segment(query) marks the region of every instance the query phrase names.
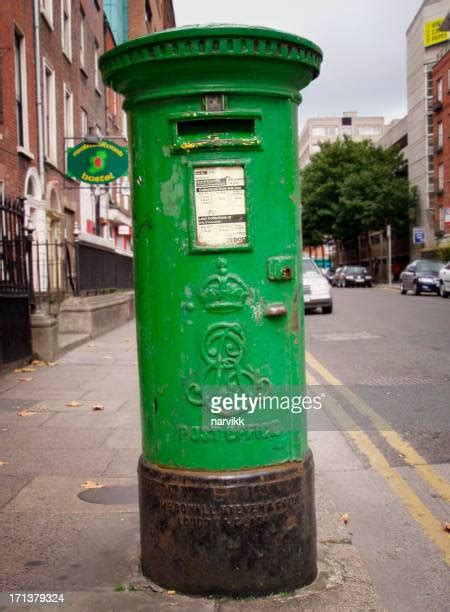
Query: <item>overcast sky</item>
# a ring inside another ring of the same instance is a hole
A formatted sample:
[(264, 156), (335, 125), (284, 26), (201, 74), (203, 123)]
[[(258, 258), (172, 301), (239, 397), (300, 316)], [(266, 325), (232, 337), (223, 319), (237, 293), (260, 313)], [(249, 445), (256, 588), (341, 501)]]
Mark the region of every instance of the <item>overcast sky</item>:
[(265, 26), (290, 32), (310, 39), (322, 48), (324, 56), (320, 77), (303, 91), (303, 102), (300, 108), (300, 123), (302, 127), (307, 118), (315, 116), (340, 116), (345, 111), (356, 111), (362, 115), (383, 115), (387, 122), (406, 115), (406, 30), (421, 4), (420, 0), (173, 0), (177, 26), (213, 23), (234, 23)]

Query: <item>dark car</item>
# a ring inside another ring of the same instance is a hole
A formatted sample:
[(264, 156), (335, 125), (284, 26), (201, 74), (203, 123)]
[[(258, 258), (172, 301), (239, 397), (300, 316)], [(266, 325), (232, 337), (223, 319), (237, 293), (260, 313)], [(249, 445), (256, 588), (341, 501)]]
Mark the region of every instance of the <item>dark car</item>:
[(416, 295), (420, 295), (422, 292), (439, 294), (439, 273), (444, 264), (440, 261), (419, 259), (410, 263), (400, 275), (400, 289), (402, 296), (409, 291), (413, 291)]
[(335, 284), (340, 287), (372, 287), (372, 276), (368, 274), (367, 269), (361, 266), (344, 266), (335, 280)]

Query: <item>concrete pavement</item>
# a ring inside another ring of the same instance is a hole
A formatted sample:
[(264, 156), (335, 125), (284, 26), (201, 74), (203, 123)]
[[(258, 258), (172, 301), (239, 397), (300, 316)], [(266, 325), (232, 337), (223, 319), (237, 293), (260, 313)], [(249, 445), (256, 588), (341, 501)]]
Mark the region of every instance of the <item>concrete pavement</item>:
[(141, 446), (140, 437), (137, 367), (134, 321), (68, 353), (54, 366), (35, 364), (23, 371), (6, 373), (0, 380), (0, 610), (44, 609), (40, 606), (11, 602), (10, 593), (63, 593), (65, 598), (60, 607), (72, 611), (181, 610), (227, 612), (242, 610), (372, 610), (381, 608), (364, 563), (353, 545), (349, 528), (344, 526), (319, 470), (316, 479), (316, 499), (318, 523), (319, 576), (313, 585), (295, 593), (286, 593), (267, 598), (238, 600), (189, 598), (163, 590), (141, 577), (139, 567), (139, 531), (136, 468)]

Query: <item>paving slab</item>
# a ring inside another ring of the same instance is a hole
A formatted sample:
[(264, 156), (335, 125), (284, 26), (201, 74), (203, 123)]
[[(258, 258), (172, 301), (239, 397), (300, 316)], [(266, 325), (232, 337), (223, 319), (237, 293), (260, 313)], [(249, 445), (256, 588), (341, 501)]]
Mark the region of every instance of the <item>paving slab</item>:
[[(57, 427), (52, 429), (43, 427), (38, 428), (30, 435), (30, 428), (15, 427), (10, 427), (7, 432), (0, 429), (0, 447), (4, 450), (17, 448), (28, 449), (60, 449), (68, 451), (75, 449), (82, 450), (99, 448), (112, 432), (113, 428), (96, 428), (86, 426), (75, 429), (70, 427)], [(70, 417), (72, 415), (58, 415)], [(34, 418), (32, 417), (22, 417), (25, 418)]]
[[(138, 512), (137, 503), (121, 503), (105, 504), (89, 503), (80, 499), (79, 494), (84, 493), (87, 489), (83, 487), (87, 479), (80, 477), (37, 476), (30, 481), (2, 508), (4, 513), (15, 512), (48, 512), (54, 514), (78, 514), (82, 513), (97, 514)], [(137, 479), (136, 474), (134, 478), (111, 478), (99, 477), (95, 478), (95, 484), (107, 489), (111, 487), (119, 488), (132, 486), (137, 488)], [(89, 489), (93, 491), (98, 489)]]
[[(27, 476), (7, 475), (1, 475), (3, 466), (0, 466), (0, 479), (1, 483), (0, 492), (0, 510), (6, 506), (30, 481), (30, 478)], [(0, 453), (0, 461), (2, 461), (1, 456), (1, 450)]]
[[(70, 409), (66, 409), (69, 411), (55, 413), (52, 419), (45, 422), (45, 428), (80, 428), (78, 429), (90, 428), (99, 429), (104, 428), (108, 428), (111, 432), (116, 429), (133, 425), (133, 422), (130, 423), (130, 415), (117, 411), (109, 411), (108, 403), (100, 404), (105, 407), (103, 410), (93, 410), (94, 401), (87, 404), (88, 409), (83, 411), (78, 411), (78, 408)], [(136, 428), (139, 427), (139, 422), (137, 418), (134, 421)]]
[(80, 405), (75, 407), (66, 406), (73, 398), (70, 396), (64, 399), (57, 399), (40, 401), (31, 403), (30, 410), (33, 410), (43, 405), (47, 408), (47, 412), (52, 413), (59, 413), (72, 415), (81, 413), (92, 412), (94, 407), (92, 406), (102, 404), (109, 413), (118, 411), (123, 405), (125, 401), (118, 399), (109, 399), (106, 404), (99, 395), (92, 398), (81, 397), (78, 401)]
[(119, 477), (133, 477), (137, 472), (138, 461), (141, 451), (139, 450), (121, 450), (114, 453), (114, 457), (110, 463), (105, 469), (103, 473), (104, 476)]
[(68, 453), (66, 449), (57, 449), (15, 448), (2, 450), (2, 460), (7, 462), (1, 469), (0, 476), (16, 475), (20, 476), (27, 475), (35, 476), (40, 474), (51, 475), (80, 475), (84, 477), (93, 477), (102, 475), (117, 454), (113, 449), (96, 450), (72, 449)]
[(134, 428), (124, 427), (114, 431), (103, 443), (102, 448), (110, 448), (123, 450), (126, 449), (141, 451), (142, 445), (140, 427), (138, 426)]

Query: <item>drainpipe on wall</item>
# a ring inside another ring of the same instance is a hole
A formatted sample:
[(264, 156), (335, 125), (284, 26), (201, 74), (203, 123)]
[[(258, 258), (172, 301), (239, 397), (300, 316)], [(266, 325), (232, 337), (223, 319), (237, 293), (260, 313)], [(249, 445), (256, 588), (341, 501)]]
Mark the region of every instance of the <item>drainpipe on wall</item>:
[(43, 113), (42, 90), (41, 67), (40, 36), (40, 21), (39, 0), (34, 0), (33, 5), (34, 34), (35, 54), (36, 86), (36, 105), (37, 123), (38, 145), (38, 168), (41, 184), (43, 197), (45, 193), (44, 151), (43, 146), (44, 139), (43, 134)]

